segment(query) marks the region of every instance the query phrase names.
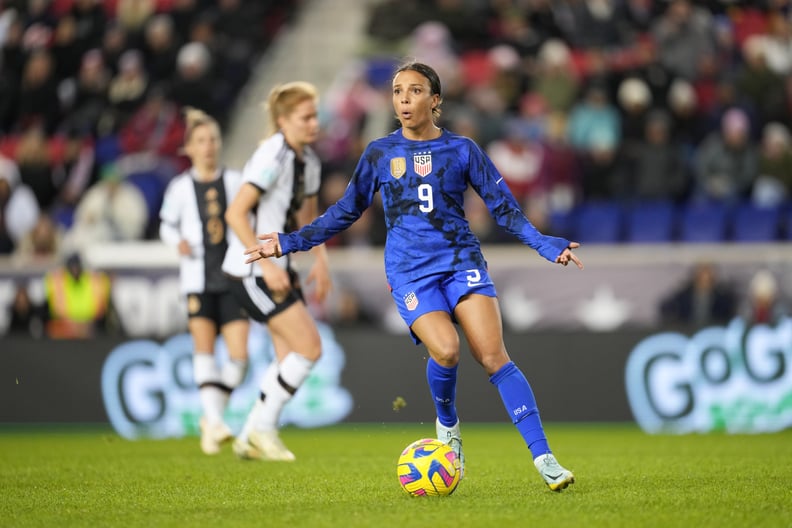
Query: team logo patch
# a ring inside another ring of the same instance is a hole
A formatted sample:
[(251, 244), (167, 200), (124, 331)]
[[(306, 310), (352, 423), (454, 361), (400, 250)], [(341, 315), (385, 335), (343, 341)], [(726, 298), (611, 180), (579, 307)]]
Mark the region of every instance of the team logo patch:
[(415, 173), (422, 177), (424, 177), (431, 173), (432, 169), (432, 159), (431, 152), (421, 152), (423, 153), (418, 153), (413, 156), (414, 165), (413, 167)]
[(409, 311), (414, 311), (417, 307), (419, 302), (415, 293), (410, 291), (404, 298), (405, 305)]
[(402, 157), (390, 159), (390, 172), (392, 177), (398, 179), (404, 175), (406, 171), (406, 158)]

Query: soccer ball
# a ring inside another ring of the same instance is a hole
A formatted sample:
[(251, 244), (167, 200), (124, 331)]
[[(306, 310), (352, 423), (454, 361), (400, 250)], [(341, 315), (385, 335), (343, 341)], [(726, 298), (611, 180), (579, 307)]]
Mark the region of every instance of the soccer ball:
[(400, 485), (409, 494), (413, 496), (447, 496), (454, 492), (459, 482), (460, 476), (460, 462), (455, 452), (446, 444), (436, 439), (425, 438), (415, 441), (406, 447), (402, 452), (398, 460), (397, 473)]

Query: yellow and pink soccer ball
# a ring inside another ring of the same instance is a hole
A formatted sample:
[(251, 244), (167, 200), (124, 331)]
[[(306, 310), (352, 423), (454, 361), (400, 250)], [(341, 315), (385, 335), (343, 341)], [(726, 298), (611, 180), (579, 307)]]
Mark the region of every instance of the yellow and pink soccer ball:
[(437, 439), (425, 438), (416, 441), (407, 446), (402, 452), (398, 460), (397, 471), (399, 482), (404, 491), (413, 496), (447, 496), (454, 492), (458, 485), (461, 476), (460, 461), (454, 451), (446, 444)]

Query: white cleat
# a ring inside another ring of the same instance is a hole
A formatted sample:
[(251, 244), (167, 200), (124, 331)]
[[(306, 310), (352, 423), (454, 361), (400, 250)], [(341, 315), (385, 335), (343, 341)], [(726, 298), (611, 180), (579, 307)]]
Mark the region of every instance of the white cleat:
[(261, 453), (248, 441), (244, 441), (238, 438), (233, 441), (232, 450), (238, 458), (245, 460), (257, 460), (262, 459)]
[(559, 492), (575, 482), (574, 476), (572, 472), (564, 468), (558, 463), (553, 454), (548, 453), (537, 457), (534, 461), (535, 467), (543, 478), (548, 487), (553, 491)]
[(445, 443), (451, 447), (457, 455), (460, 463), (460, 479), (464, 478), (465, 466), (465, 459), (462, 447), (462, 444), (459, 419), (454, 426), (450, 427), (443, 426), (438, 418), (436, 421), (436, 429), (437, 439)]
[(208, 455), (214, 455), (220, 452), (222, 444), (232, 439), (233, 435), (229, 427), (224, 423), (211, 424), (207, 422), (205, 418), (201, 418), (200, 425), (201, 436), (200, 441), (201, 450)]
[(283, 443), (280, 438), (277, 430), (271, 431), (251, 431), (248, 435), (248, 442), (259, 454), (259, 459), (277, 461), (294, 461), (296, 457)]

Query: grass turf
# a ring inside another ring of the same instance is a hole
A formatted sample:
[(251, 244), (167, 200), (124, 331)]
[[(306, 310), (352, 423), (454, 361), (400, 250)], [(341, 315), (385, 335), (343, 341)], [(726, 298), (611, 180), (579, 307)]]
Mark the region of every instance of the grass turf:
[(299, 459), (294, 463), (237, 461), (228, 447), (218, 457), (203, 456), (195, 439), (126, 441), (106, 429), (0, 428), (0, 526), (27, 527), (35, 526), (154, 527), (164, 526), (309, 527), (471, 526), (697, 527), (792, 526), (792, 431), (763, 435), (729, 435), (647, 436), (632, 425), (547, 425), (548, 436), (560, 462), (574, 471), (578, 482), (562, 493), (553, 493), (543, 485), (520, 438), (511, 425), (465, 423), (463, 427), (467, 465), (466, 477), (452, 496), (445, 498), (411, 498), (398, 487), (395, 467), (399, 453), (410, 441), (433, 434), (433, 424), (348, 424), (313, 430), (285, 429), (281, 436)]

